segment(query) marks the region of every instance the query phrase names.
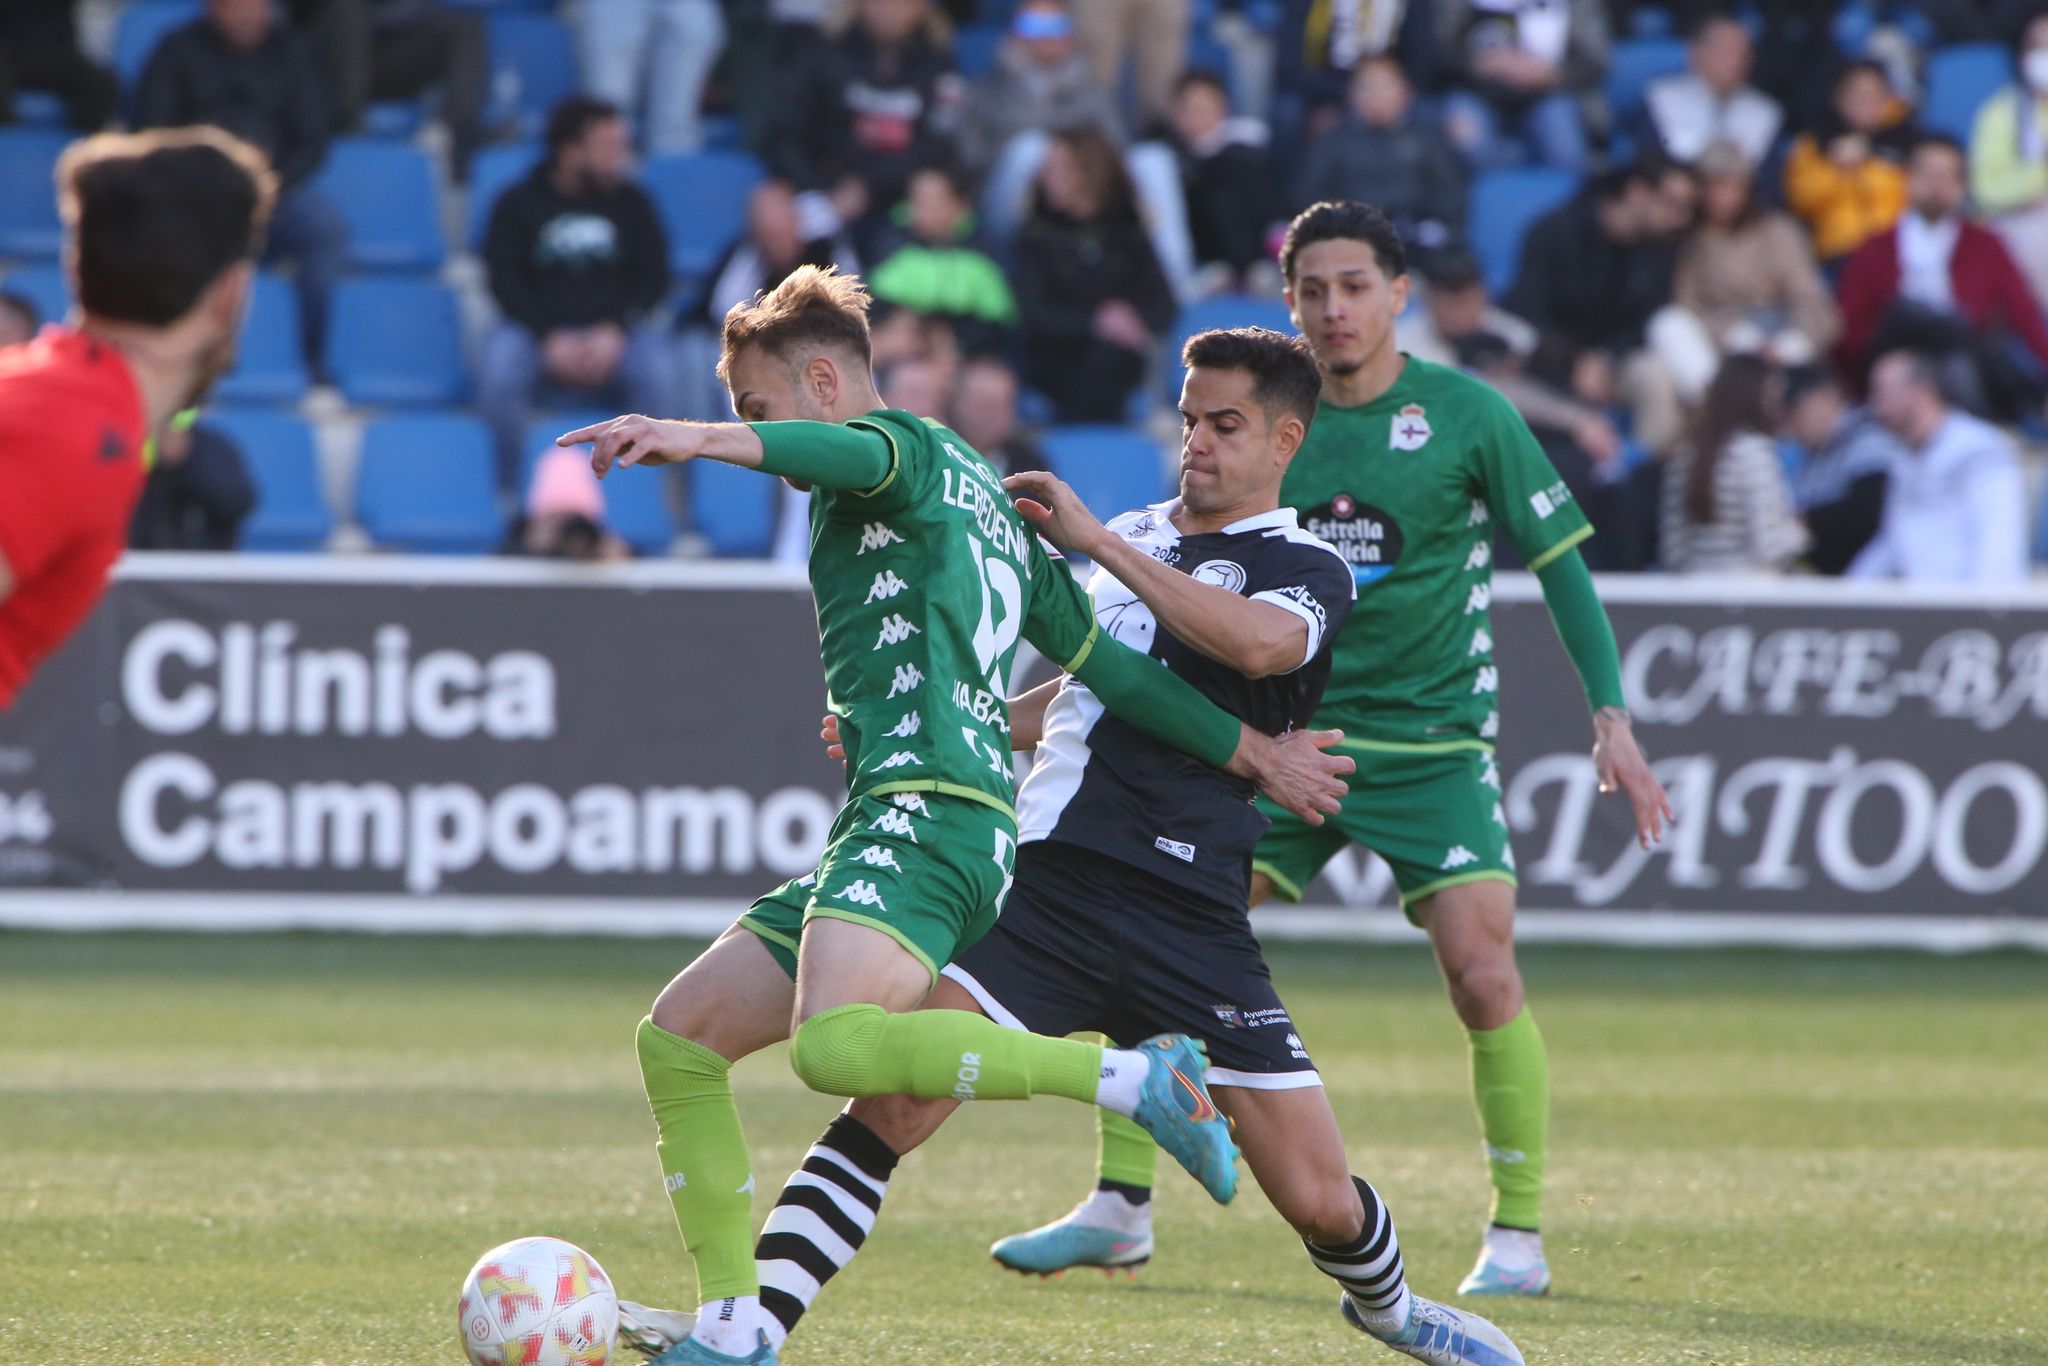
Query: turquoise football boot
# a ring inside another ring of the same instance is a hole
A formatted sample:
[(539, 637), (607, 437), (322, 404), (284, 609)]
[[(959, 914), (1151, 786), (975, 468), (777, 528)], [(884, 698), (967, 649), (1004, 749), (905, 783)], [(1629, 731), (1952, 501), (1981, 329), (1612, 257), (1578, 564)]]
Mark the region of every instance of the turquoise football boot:
[(756, 1351), (744, 1356), (730, 1355), (713, 1350), (693, 1337), (686, 1337), (652, 1358), (648, 1366), (778, 1366), (777, 1352), (762, 1334)]
[(1216, 1107), (1204, 1081), (1208, 1068), (1205, 1045), (1183, 1034), (1164, 1034), (1148, 1039), (1138, 1046), (1151, 1062), (1133, 1120), (1200, 1182), (1218, 1204), (1228, 1204), (1236, 1194), (1238, 1149), (1231, 1136), (1231, 1123)]
[(1112, 1275), (1120, 1269), (1132, 1275), (1151, 1258), (1154, 1242), (1150, 1232), (1134, 1232), (1086, 1222), (1092, 1198), (1059, 1220), (1036, 1229), (999, 1240), (989, 1249), (994, 1260), (1006, 1269), (1042, 1277), (1056, 1276), (1073, 1267), (1097, 1267)]

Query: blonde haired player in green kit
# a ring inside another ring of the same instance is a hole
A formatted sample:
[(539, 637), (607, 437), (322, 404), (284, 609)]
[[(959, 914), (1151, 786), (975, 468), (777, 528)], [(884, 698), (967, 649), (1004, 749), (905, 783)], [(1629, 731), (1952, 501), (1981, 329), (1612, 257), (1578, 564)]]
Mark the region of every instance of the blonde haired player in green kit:
[(727, 1075), (734, 1060), (787, 1038), (796, 1075), (825, 1094), (994, 1100), (1054, 1095), (1111, 1108), (1142, 1126), (1224, 1204), (1235, 1194), (1237, 1149), (1207, 1089), (1204, 1047), (1184, 1034), (1159, 1034), (1128, 1050), (1022, 1033), (965, 1011), (917, 1011), (945, 963), (992, 926), (1011, 883), (1017, 836), (1006, 687), (1020, 636), (1086, 684), (1107, 707), (1164, 744), (1247, 778), (1312, 822), (1337, 809), (1350, 759), (1321, 752), (1340, 736), (1299, 730), (1278, 740), (1240, 723), (1167, 668), (1101, 632), (1089, 597), (1023, 518), (988, 464), (950, 430), (882, 405), (874, 387), (867, 293), (857, 280), (806, 266), (725, 318), (719, 372), (744, 423), (704, 424), (627, 415), (561, 436), (561, 445), (591, 444), (594, 469), (712, 459), (781, 476), (811, 491), (810, 568), (829, 703), (845, 748), (849, 792), (815, 872), (770, 892), (666, 987), (638, 1028), (637, 1053), (657, 1128), (664, 1183), (698, 1277), (701, 1308), (680, 1332), (656, 1332), (639, 1305), (623, 1305), (627, 1340), (657, 1347), (656, 1366), (773, 1366), (778, 1353), (764, 1325), (750, 1211), (755, 1181)]
[[(1306, 531), (1336, 546), (1352, 564), (1359, 597), (1337, 640), (1330, 679), (1314, 724), (1346, 731), (1341, 747), (1359, 760), (1341, 814), (1315, 827), (1265, 805), (1274, 823), (1254, 858), (1253, 905), (1275, 892), (1290, 902), (1347, 843), (1365, 846), (1390, 864), (1408, 917), (1428, 933), (1471, 1047), (1473, 1089), (1495, 1192), (1479, 1259), (1459, 1294), (1542, 1295), (1551, 1283), (1539, 1233), (1549, 1106), (1547, 1053), (1524, 996), (1512, 944), (1516, 880), (1495, 760), (1497, 674), (1488, 612), (1493, 534), (1503, 529), (1532, 568), (1590, 702), (1601, 790), (1626, 793), (1643, 844), (1660, 839), (1670, 804), (1635, 743), (1623, 701), (1616, 641), (1577, 546), (1593, 529), (1520, 417), (1497, 391), (1459, 371), (1405, 356), (1392, 338), (1409, 290), (1401, 241), (1383, 214), (1358, 202), (1320, 202), (1293, 220), (1280, 256), (1288, 304), (1324, 375), (1318, 413), (1280, 491)], [(1149, 1198), (1156, 1151), (1136, 1127), (1104, 1115), (1099, 1188), (1061, 1221), (997, 1242), (992, 1255), (1012, 1269), (1043, 1274), (1076, 1265), (1137, 1266), (1152, 1254)]]

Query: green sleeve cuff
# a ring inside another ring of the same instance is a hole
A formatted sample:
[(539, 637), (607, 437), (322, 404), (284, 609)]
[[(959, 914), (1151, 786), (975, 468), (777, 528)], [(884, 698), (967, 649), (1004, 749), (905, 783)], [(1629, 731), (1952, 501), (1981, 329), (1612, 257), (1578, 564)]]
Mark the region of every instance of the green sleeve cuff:
[(1582, 556), (1574, 547), (1537, 570), (1537, 577), (1557, 632), (1583, 684), (1590, 706), (1595, 709), (1625, 706), (1618, 649), (1611, 623), (1599, 599)]
[(880, 431), (821, 422), (793, 421), (749, 423), (764, 445), (760, 470), (810, 485), (841, 489), (872, 490), (885, 483), (893, 473), (895, 454), (891, 440)]
[(1237, 750), (1241, 732), (1240, 721), (1214, 705), (1186, 681), (1143, 654), (1106, 635), (1095, 640), (1093, 650), (1085, 652), (1074, 675), (1095, 693), (1109, 711), (1165, 744), (1219, 769), (1227, 766)]

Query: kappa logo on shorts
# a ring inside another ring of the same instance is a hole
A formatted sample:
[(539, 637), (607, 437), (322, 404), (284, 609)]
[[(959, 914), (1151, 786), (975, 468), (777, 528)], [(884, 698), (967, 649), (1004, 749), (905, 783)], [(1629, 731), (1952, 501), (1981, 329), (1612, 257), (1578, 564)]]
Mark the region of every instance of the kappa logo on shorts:
[(834, 899), (844, 901), (857, 906), (877, 908), (886, 914), (888, 909), (877, 887), (872, 883), (856, 878), (845, 888), (835, 894)]
[(862, 849), (857, 860), (861, 863), (898, 872), (902, 871), (893, 851), (885, 847), (877, 846), (869, 846)]
[(906, 837), (914, 844), (919, 843), (908, 814), (900, 810), (882, 812), (869, 826), (869, 830)]
[(1441, 870), (1447, 871), (1471, 865), (1480, 861), (1477, 855), (1462, 845), (1451, 847), (1441, 865)]
[[(889, 797), (892, 804), (901, 809), (926, 818), (931, 818), (931, 813), (924, 796), (916, 793), (898, 793)], [(915, 733), (915, 726), (910, 733)]]

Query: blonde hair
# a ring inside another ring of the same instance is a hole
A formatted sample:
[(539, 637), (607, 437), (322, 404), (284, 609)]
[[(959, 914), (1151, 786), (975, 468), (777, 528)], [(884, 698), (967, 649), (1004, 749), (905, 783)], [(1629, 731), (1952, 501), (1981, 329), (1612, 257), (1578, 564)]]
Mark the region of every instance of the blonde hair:
[(758, 347), (787, 362), (799, 351), (839, 349), (857, 356), (866, 367), (873, 364), (868, 318), (871, 299), (863, 282), (856, 277), (838, 274), (836, 267), (802, 265), (773, 288), (728, 310), (723, 323), (721, 354), (715, 371), (721, 382), (729, 382), (731, 366), (742, 350)]

